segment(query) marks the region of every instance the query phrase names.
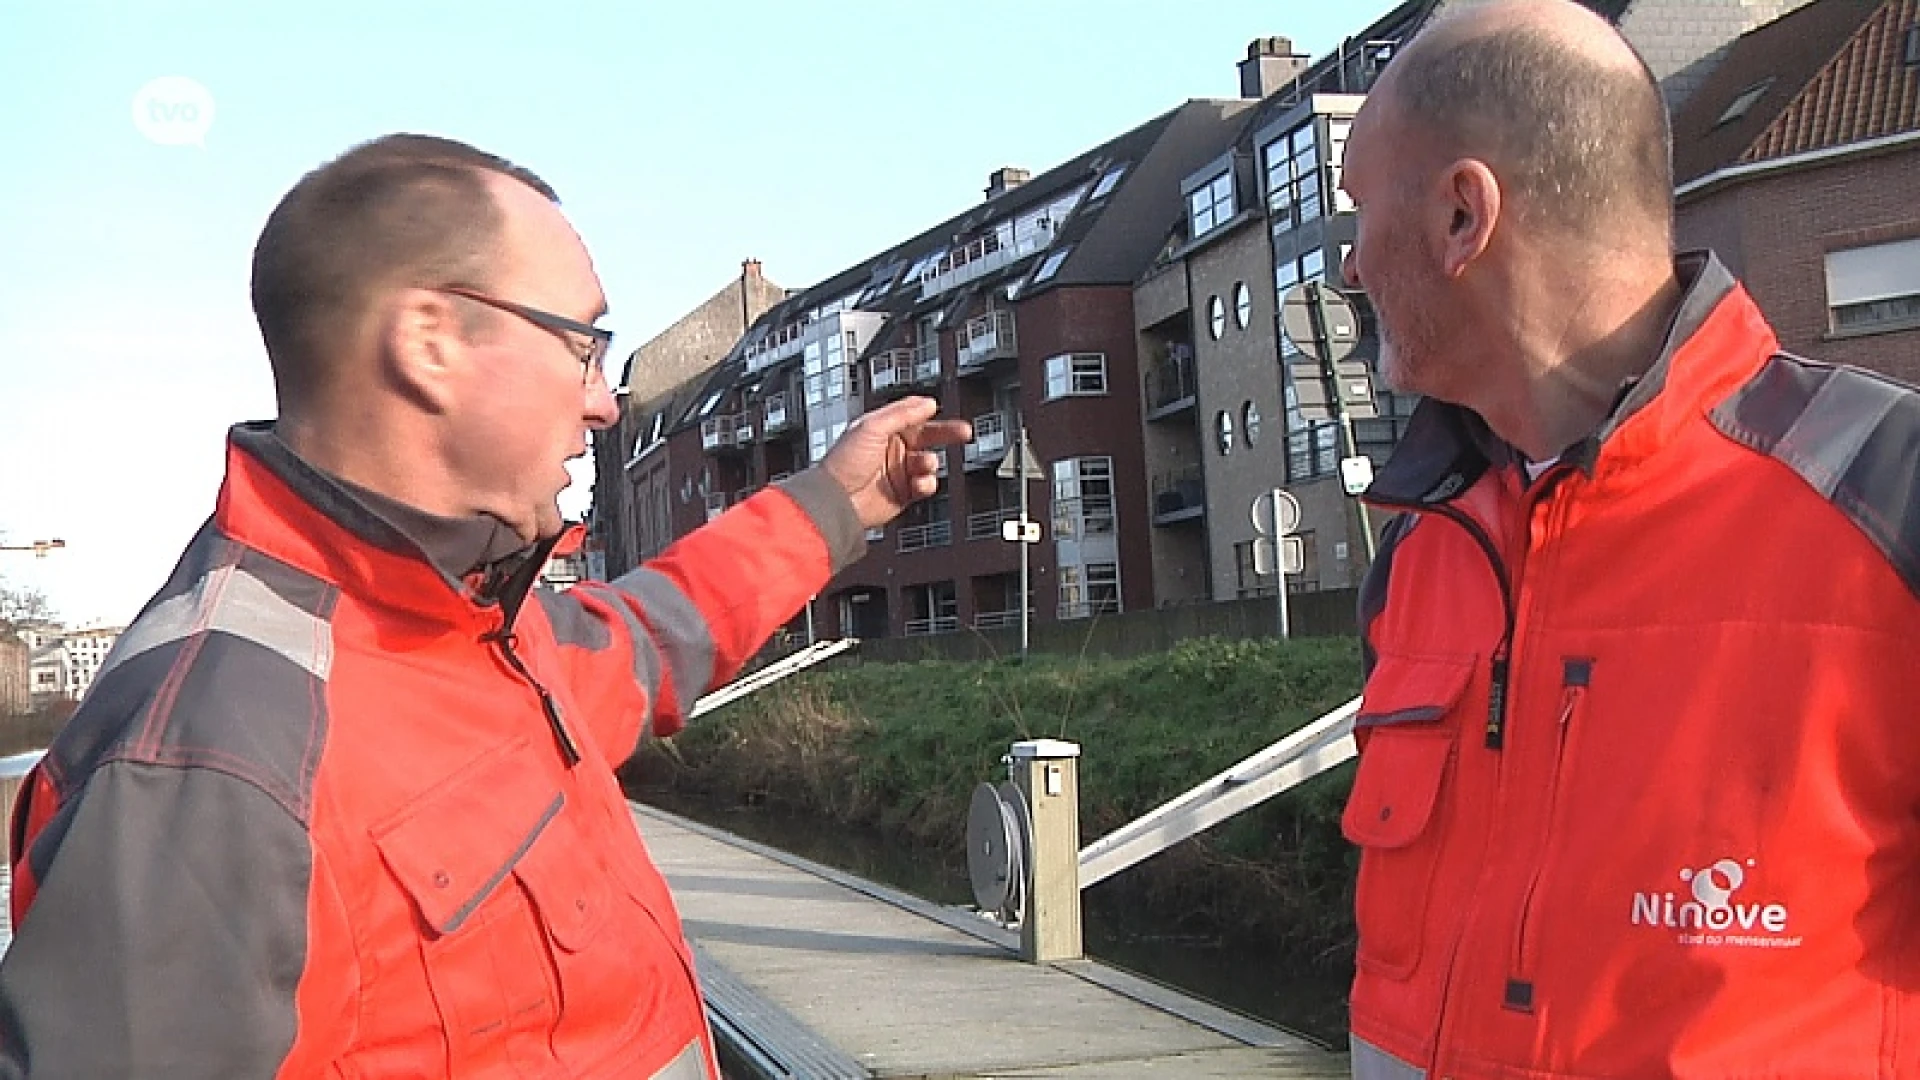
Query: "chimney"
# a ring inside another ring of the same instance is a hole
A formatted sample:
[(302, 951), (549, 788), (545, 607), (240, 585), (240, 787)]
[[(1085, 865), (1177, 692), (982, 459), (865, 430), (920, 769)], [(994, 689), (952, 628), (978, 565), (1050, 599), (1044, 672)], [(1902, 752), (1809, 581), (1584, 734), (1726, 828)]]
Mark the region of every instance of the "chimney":
[(1248, 44), (1246, 59), (1238, 64), (1241, 97), (1251, 99), (1265, 98), (1293, 80), (1311, 65), (1311, 56), (1295, 53), (1290, 38), (1276, 36), (1255, 39)]
[(762, 265), (760, 260), (750, 258), (743, 261), (742, 266), (742, 278), (757, 280), (762, 277)]
[(1025, 184), (1031, 179), (1031, 172), (1027, 169), (1015, 167), (1004, 167), (991, 172), (985, 194), (986, 200), (991, 200), (1004, 193)]

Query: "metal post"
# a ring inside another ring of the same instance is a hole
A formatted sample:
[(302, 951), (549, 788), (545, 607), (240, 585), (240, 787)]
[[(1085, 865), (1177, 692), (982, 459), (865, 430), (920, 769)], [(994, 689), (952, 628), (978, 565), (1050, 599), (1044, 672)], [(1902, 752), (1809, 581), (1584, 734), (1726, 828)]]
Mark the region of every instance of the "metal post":
[(1283, 494), (1282, 489), (1276, 488), (1271, 490), (1274, 525), (1272, 538), (1276, 591), (1279, 635), (1282, 641), (1290, 639), (1290, 623), (1288, 605), (1287, 575), (1284, 554), (1286, 536), (1279, 524), (1281, 501)]
[(1046, 738), (1015, 743), (1012, 748), (1014, 782), (1023, 796), (1029, 829), (1026, 904), (1021, 927), (1021, 955), (1029, 963), (1049, 963), (1083, 957), (1079, 869), (1079, 836), (1077, 814), (1077, 768), (1080, 745)]
[(1029, 503), (1026, 453), (1027, 443), (1023, 420), (1017, 418), (1016, 444), (1014, 449), (1017, 483), (1019, 488), (1020, 562), (1019, 594), (1017, 600), (1020, 613), (1019, 655), (1023, 663), (1028, 656), (1030, 635), (1029, 595), (1030, 583), (1030, 544), (1027, 537), (1029, 518)]
[[(1359, 456), (1351, 419), (1342, 401), (1331, 361), (1323, 360), (1326, 379), (1330, 393), (1330, 405), (1340, 426), (1343, 457)], [(1326, 329), (1327, 321), (1323, 298), (1318, 280), (1305, 283), (1310, 302), (1313, 327), (1319, 354), (1323, 358), (1331, 356), (1331, 347)], [(1358, 497), (1351, 497), (1357, 514), (1369, 567), (1375, 559), (1375, 545), (1368, 508)]]

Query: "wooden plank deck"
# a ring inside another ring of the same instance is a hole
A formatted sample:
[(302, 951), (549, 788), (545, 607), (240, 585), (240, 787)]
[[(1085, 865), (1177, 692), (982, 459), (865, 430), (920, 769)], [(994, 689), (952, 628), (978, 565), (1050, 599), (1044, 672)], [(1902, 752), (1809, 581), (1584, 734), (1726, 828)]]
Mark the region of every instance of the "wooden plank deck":
[(687, 932), (704, 959), (879, 1078), (1017, 1077), (1065, 1080), (1234, 1077), (1331, 1078), (1348, 1076), (1347, 1058), (1288, 1033), (1089, 960), (1043, 968), (1019, 961), (1015, 936), (969, 912), (928, 903), (663, 812), (636, 804), (634, 814), (654, 858), (673, 886)]

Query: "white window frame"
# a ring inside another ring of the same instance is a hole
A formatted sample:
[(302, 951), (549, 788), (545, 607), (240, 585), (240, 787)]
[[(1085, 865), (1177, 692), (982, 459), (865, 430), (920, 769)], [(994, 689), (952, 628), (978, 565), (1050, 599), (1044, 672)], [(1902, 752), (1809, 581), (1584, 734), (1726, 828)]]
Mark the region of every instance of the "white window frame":
[(1188, 194), (1188, 203), (1191, 239), (1198, 239), (1233, 217), (1236, 211), (1232, 169), (1228, 168)]
[(1920, 327), (1920, 237), (1886, 243), (1827, 252), (1824, 259), (1825, 279), (1831, 332), (1842, 335), (1879, 332)]
[(1102, 353), (1064, 353), (1047, 358), (1045, 400), (1050, 401), (1066, 397), (1089, 396), (1102, 396), (1108, 394), (1106, 355)]

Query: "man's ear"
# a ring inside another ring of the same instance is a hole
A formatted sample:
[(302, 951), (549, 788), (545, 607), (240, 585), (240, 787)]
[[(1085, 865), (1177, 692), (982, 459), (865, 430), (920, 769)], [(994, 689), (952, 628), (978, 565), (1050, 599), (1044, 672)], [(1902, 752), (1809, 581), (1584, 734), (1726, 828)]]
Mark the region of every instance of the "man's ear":
[(1503, 208), (1503, 196), (1498, 178), (1484, 162), (1472, 159), (1462, 159), (1449, 166), (1444, 173), (1442, 195), (1448, 219), (1441, 248), (1443, 271), (1450, 277), (1460, 276), (1489, 246)]
[(403, 394), (431, 412), (445, 412), (451, 410), (460, 376), (471, 362), (471, 350), (455, 298), (430, 289), (412, 288), (399, 291), (385, 313), (381, 328), (383, 376)]

